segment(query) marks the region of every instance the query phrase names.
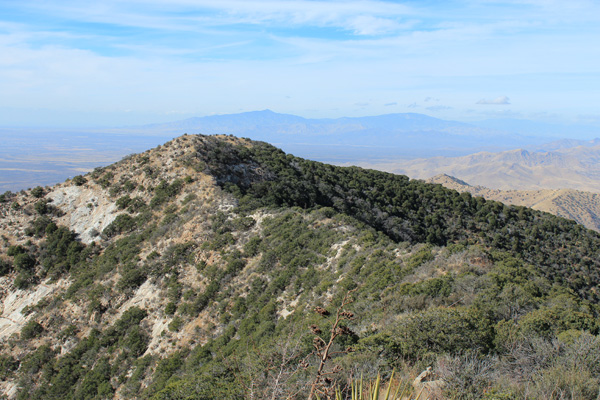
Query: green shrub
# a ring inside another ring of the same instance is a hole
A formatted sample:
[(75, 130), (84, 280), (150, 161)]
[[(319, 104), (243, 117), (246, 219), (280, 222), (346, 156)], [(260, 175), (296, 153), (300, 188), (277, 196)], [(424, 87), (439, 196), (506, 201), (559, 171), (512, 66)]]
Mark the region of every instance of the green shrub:
[(130, 203), (129, 203), (127, 207), (127, 211), (131, 213), (135, 213), (142, 210), (147, 206), (143, 199), (141, 197), (137, 196), (133, 198), (132, 198)]
[(130, 204), (132, 200), (130, 196), (129, 195), (125, 195), (125, 196), (120, 197), (115, 203), (118, 208), (122, 210), (123, 209), (127, 208), (129, 204)]
[(27, 271), (23, 271), (19, 273), (18, 273), (14, 281), (14, 286), (18, 289), (26, 289), (35, 281), (35, 277), (32, 272)]
[(59, 339), (66, 339), (72, 337), (74, 337), (79, 331), (79, 330), (76, 325), (70, 324), (72, 325), (69, 325), (60, 332), (58, 336)]
[(31, 320), (22, 328), (21, 333), (21, 338), (26, 340), (34, 338), (41, 335), (44, 331), (44, 329), (42, 325), (37, 322), (33, 320)]
[(7, 260), (1, 259), (0, 257), (0, 277), (4, 276), (10, 273), (13, 269), (12, 264)]
[(99, 177), (96, 181), (103, 189), (105, 189), (109, 188), (112, 183), (114, 176), (113, 172), (108, 171), (110, 172), (106, 172), (103, 176)]
[(433, 261), (434, 257), (431, 250), (432, 250), (431, 246), (424, 246), (419, 250), (415, 253), (410, 256), (406, 263), (408, 268), (412, 269), (417, 267), (422, 264), (428, 261)]
[(490, 351), (493, 347), (494, 332), (492, 322), (487, 315), (476, 310), (455, 308), (434, 308), (418, 314), (413, 314), (401, 319), (396, 327), (391, 330), (390, 341), (386, 346), (397, 356), (414, 359), (433, 354), (454, 354), (466, 351), (480, 352), (484, 354)]
[(22, 361), (21, 366), (21, 370), (24, 374), (33, 375), (37, 374), (44, 366), (54, 359), (56, 354), (54, 350), (48, 345), (42, 345), (32, 352), (27, 355)]
[(9, 191), (0, 194), (0, 203), (4, 203), (7, 202), (12, 195), (13, 194)]
[(146, 351), (148, 344), (149, 340), (148, 336), (139, 325), (135, 325), (128, 329), (127, 334), (122, 341), (120, 341), (121, 346), (128, 352), (130, 356), (136, 358), (142, 355)]
[(25, 271), (30, 272), (34, 269), (36, 262), (36, 258), (28, 253), (20, 253), (15, 256), (13, 264), (15, 269), (19, 272)]
[(134, 306), (125, 311), (119, 320), (114, 325), (121, 331), (126, 331), (130, 326), (137, 325), (149, 314), (146, 311), (136, 306)]
[(163, 180), (159, 184), (154, 190), (154, 196), (150, 203), (151, 208), (155, 209), (171, 199), (177, 195), (181, 190), (184, 184), (183, 180), (177, 179), (170, 184)]
[(239, 231), (246, 231), (248, 230), (255, 225), (256, 221), (253, 218), (249, 217), (239, 217), (230, 222), (234, 230)]
[(0, 380), (5, 380), (10, 377), (11, 377), (14, 372), (18, 369), (19, 365), (19, 361), (15, 359), (11, 356), (2, 354), (0, 357)]
[(137, 224), (134, 218), (127, 214), (121, 214), (116, 217), (114, 221), (105, 228), (103, 232), (104, 235), (110, 238), (122, 233), (126, 233), (131, 232), (137, 228)]
[(170, 301), (165, 307), (165, 314), (168, 315), (173, 315), (175, 312), (177, 308), (176, 304), (172, 301)]
[(40, 186), (38, 186), (31, 190), (31, 192), (32, 196), (36, 198), (40, 198), (44, 196), (45, 194), (45, 189)]
[(48, 216), (42, 215), (31, 222), (30, 226), (26, 228), (25, 233), (29, 236), (43, 237), (46, 233), (46, 231), (52, 223), (53, 227), (49, 229), (54, 229), (57, 227)]
[(7, 251), (7, 255), (10, 256), (15, 256), (19, 254), (27, 253), (27, 250), (21, 245), (10, 245)]
[(80, 186), (84, 185), (87, 181), (82, 175), (78, 175), (72, 178), (72, 183), (76, 185), (76, 186)]
[(44, 215), (50, 212), (50, 209), (48, 205), (48, 202), (44, 200), (39, 200), (39, 201), (35, 203), (34, 208), (36, 212), (40, 215)]
[(136, 289), (143, 284), (147, 280), (147, 276), (143, 269), (132, 263), (128, 263), (122, 267), (121, 275), (121, 279), (117, 283), (117, 287), (119, 290), (130, 289)]
[(122, 188), (121, 187), (118, 183), (114, 183), (116, 184), (111, 185), (109, 190), (109, 194), (112, 198), (113, 197), (117, 195), (121, 192)]
[(595, 334), (598, 333), (600, 325), (597, 318), (590, 314), (574, 310), (561, 310), (557, 307), (549, 308), (544, 307), (529, 312), (519, 320), (519, 325), (521, 333), (526, 336), (540, 336), (549, 339), (554, 337), (562, 332), (574, 329), (579, 330), (584, 330)]
[[(170, 355), (159, 361), (156, 367), (153, 375), (152, 384), (146, 389), (144, 398), (147, 398), (154, 393), (163, 389), (169, 380), (184, 364), (184, 356), (180, 350)], [(162, 397), (162, 399), (169, 399), (169, 397)]]
[(194, 200), (197, 198), (197, 195), (193, 193), (191, 193), (187, 195), (186, 196), (182, 201), (182, 205), (185, 205)]
[(137, 185), (135, 183), (128, 179), (126, 179), (126, 180), (122, 182), (122, 190), (129, 193), (133, 191), (135, 189)]
[(180, 330), (184, 323), (183, 319), (181, 317), (177, 316), (175, 316), (169, 324), (168, 327), (169, 330), (173, 332), (176, 332)]
[(217, 399), (240, 400), (248, 398), (248, 393), (243, 391), (238, 382), (234, 381), (231, 377), (225, 379), (222, 377), (217, 377), (208, 373), (197, 376), (188, 376), (183, 379), (169, 380), (165, 387), (153, 396), (152, 400), (198, 399), (199, 400)]

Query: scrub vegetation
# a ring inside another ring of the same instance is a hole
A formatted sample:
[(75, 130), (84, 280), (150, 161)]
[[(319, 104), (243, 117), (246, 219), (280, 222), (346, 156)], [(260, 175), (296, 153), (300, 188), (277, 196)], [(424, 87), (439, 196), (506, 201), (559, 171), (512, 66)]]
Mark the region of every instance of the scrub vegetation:
[[(101, 399), (114, 397), (151, 399), (356, 398), (360, 379), (372, 394), (380, 381), (383, 399), (388, 386), (422, 398), (487, 399), (597, 399), (600, 388), (600, 235), (568, 220), (522, 207), (511, 206), (383, 172), (331, 166), (291, 156), (270, 145), (232, 137), (185, 135), (160, 147), (96, 171), (69, 184), (92, 189), (112, 200), (118, 216), (100, 232), (99, 240), (84, 244), (69, 227), (59, 225), (60, 212), (36, 212), (32, 207), (53, 189), (38, 190), (18, 198), (22, 204), (29, 195), (32, 210), (26, 232), (4, 241), (0, 258), (0, 277), (10, 290), (34, 291), (42, 285), (62, 284), (55, 292), (23, 310), (29, 321), (17, 332), (0, 343), (0, 379), (14, 386), (17, 399)], [(10, 209), (16, 195), (7, 193), (0, 205), (5, 216), (26, 211)], [(431, 379), (421, 387), (411, 386), (414, 379), (429, 367)], [(160, 169), (168, 159), (172, 169)]]

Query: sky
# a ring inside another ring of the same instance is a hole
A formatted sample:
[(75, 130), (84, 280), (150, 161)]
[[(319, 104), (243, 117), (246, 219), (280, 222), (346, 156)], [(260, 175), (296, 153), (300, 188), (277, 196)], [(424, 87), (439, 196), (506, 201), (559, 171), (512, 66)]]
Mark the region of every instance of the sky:
[(494, 0), (398, 1), (368, 0), (323, 1), (315, 0), (118, 0), (86, 1), (0, 0), (0, 126), (116, 126), (173, 121), (191, 117), (269, 109), (311, 118), (372, 115), (409, 112), (422, 113), (439, 118), (466, 121), (499, 118), (533, 119), (538, 121), (600, 125), (600, 0)]

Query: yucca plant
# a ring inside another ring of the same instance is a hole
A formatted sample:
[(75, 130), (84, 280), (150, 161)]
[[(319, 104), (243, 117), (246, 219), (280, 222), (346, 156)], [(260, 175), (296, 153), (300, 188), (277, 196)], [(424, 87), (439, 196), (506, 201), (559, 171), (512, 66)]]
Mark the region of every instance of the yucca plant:
[[(339, 386), (336, 390), (336, 400), (393, 400), (402, 399), (408, 396), (410, 399), (414, 393), (411, 387), (410, 383), (402, 384), (398, 384), (392, 395), (393, 380), (395, 371), (393, 371), (388, 383), (387, 389), (383, 395), (381, 393), (381, 376), (378, 374), (375, 382), (365, 383), (363, 380), (362, 375), (360, 380), (351, 382), (351, 397), (345, 399)], [(414, 400), (419, 400), (423, 391), (422, 389)], [(321, 400), (318, 394), (316, 399)]]

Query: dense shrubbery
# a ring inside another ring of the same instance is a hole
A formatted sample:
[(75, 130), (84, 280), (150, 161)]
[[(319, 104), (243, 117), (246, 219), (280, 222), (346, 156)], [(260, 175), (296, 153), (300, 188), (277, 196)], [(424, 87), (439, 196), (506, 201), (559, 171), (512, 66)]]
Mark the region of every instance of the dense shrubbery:
[[(304, 208), (324, 206), (352, 216), (384, 233), (394, 240), (443, 245), (454, 243), (481, 244), (516, 253), (526, 261), (541, 268), (543, 274), (554, 282), (564, 284), (596, 301), (600, 288), (600, 237), (596, 232), (590, 231), (572, 221), (522, 207), (505, 205), (451, 190), (398, 175), (352, 167), (337, 167), (293, 157), (265, 143), (256, 143), (250, 147), (237, 146), (211, 138), (205, 138), (203, 145), (204, 158), (208, 170), (216, 176), (222, 186), (239, 197), (241, 209), (251, 209), (264, 206), (298, 206)], [(565, 242), (573, 244), (569, 252), (559, 250)]]
[[(43, 368), (44, 372), (40, 378), (42, 385), (33, 388), (30, 381), (23, 381), (23, 387), (18, 398), (82, 399), (112, 397), (114, 389), (111, 383), (111, 377), (126, 372), (120, 369), (143, 354), (147, 347), (148, 336), (140, 327), (141, 321), (146, 317), (147, 313), (139, 308), (134, 307), (124, 312), (116, 323), (102, 332), (94, 330), (70, 352), (57, 358), (47, 346), (43, 346), (24, 361), (24, 368), (34, 373)], [(111, 352), (117, 352), (117, 358), (112, 363), (109, 357), (99, 356), (106, 348)]]

